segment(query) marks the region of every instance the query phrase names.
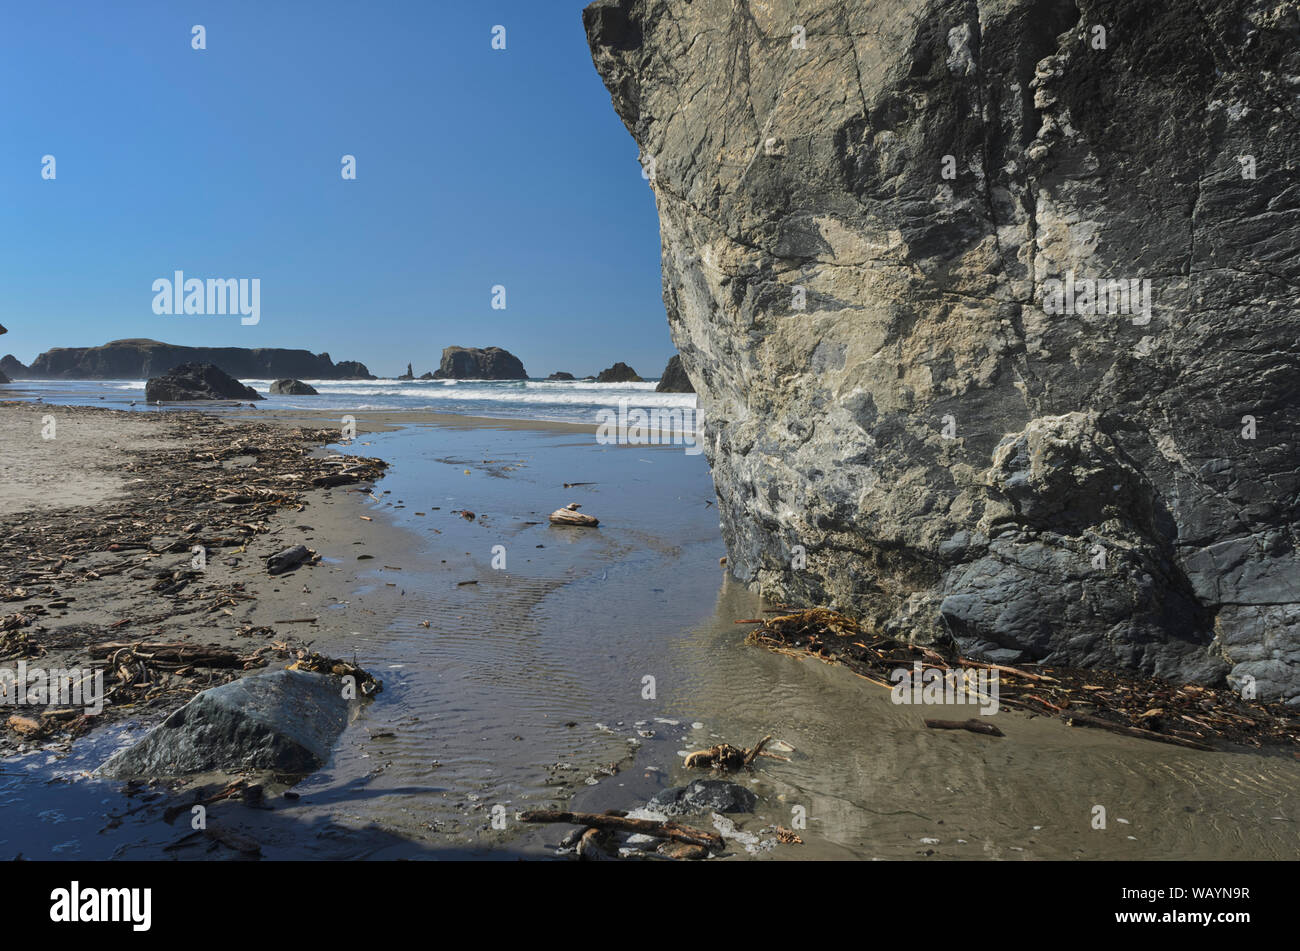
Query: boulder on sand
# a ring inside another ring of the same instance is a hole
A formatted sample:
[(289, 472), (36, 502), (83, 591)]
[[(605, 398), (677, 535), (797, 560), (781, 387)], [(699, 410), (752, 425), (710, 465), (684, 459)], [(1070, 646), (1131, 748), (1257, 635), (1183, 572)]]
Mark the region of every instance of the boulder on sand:
[(349, 718), (349, 701), (344, 698), (344, 681), (334, 676), (297, 670), (279, 670), (245, 677), (200, 693), (137, 743), (112, 755), (97, 771), (99, 775), (116, 778), (182, 776), (200, 772), (257, 769), (304, 775), (324, 765)]
[(648, 809), (669, 816), (687, 816), (712, 812), (731, 813), (752, 813), (757, 803), (757, 796), (745, 787), (723, 780), (703, 779), (693, 781), (687, 786), (670, 788), (659, 791), (647, 804)]
[(270, 387), (270, 393), (277, 395), (318, 395), (317, 391), (311, 386), (299, 380), (293, 379), (281, 379), (273, 382)]
[(634, 369), (622, 362), (616, 362), (613, 366), (602, 371), (596, 378), (596, 382), (609, 383), (644, 382)]
[(260, 400), (265, 399), (253, 389), (244, 385), (213, 364), (201, 363), (188, 363), (176, 367), (159, 377), (150, 378), (146, 384), (146, 399), (150, 402), (166, 402), (216, 400)]

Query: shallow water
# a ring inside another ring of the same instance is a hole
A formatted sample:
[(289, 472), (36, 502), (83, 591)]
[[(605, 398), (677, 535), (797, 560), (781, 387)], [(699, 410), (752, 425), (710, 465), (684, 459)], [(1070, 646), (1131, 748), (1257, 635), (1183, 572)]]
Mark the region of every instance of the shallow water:
[[(385, 689), (345, 731), (331, 764), (294, 788), (303, 799), (264, 813), (233, 806), (222, 819), (259, 839), (267, 857), (335, 858), (550, 855), (566, 828), (520, 826), (514, 813), (571, 800), (575, 809), (636, 808), (659, 788), (687, 781), (680, 754), (722, 741), (745, 746), (769, 732), (794, 748), (788, 763), (766, 758), (744, 779), (761, 798), (757, 816), (739, 819), (743, 831), (797, 825), (805, 845), (734, 846), (737, 858), (1296, 858), (1300, 765), (1293, 758), (1198, 753), (1007, 713), (994, 717), (1006, 738), (925, 729), (920, 721), (935, 710), (893, 705), (887, 692), (838, 668), (770, 653), (742, 643), (748, 626), (733, 623), (761, 612), (760, 600), (725, 575), (711, 484), (705, 459), (671, 448), (598, 446), (591, 435), (529, 430), (414, 425), (365, 438), (350, 450), (391, 460), (376, 507), (421, 538), (417, 549), (374, 569), (373, 585), (398, 584), (404, 608), (389, 627), (356, 631), (346, 649), (385, 681)], [(114, 824), (104, 817), (142, 804), (95, 780), (48, 781), (94, 764), (120, 739), (107, 733), (62, 762), (38, 754), (0, 776), (0, 854), (22, 851), (29, 857), (150, 857), (186, 830), (161, 825), (147, 808)], [(602, 520), (598, 530), (551, 527), (545, 515), (572, 500)], [(1093, 829), (1095, 806), (1106, 808), (1106, 829)], [(496, 545), (504, 546), (505, 568), (492, 566)], [(472, 509), (473, 523), (452, 513)], [(506, 827), (493, 829), (494, 808)]]

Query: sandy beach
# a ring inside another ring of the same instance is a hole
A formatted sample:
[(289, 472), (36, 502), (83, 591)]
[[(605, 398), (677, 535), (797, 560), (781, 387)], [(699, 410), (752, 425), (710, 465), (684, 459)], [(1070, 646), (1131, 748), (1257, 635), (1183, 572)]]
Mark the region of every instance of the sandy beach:
[[(524, 808), (629, 809), (695, 776), (681, 764), (688, 751), (775, 735), (792, 752), (766, 761), (740, 780), (759, 797), (756, 813), (741, 819), (729, 854), (738, 858), (1046, 858), (1286, 856), (1300, 768), (1289, 756), (1204, 753), (1070, 727), (1049, 718), (1001, 713), (1002, 740), (925, 730), (918, 713), (847, 670), (747, 646), (739, 620), (759, 616), (769, 606), (725, 574), (707, 465), (675, 448), (596, 445), (591, 427), (415, 413), (357, 413), (357, 436), (347, 447), (333, 441), (338, 420), (325, 413), (149, 413), (12, 404), (0, 406), (6, 545), (5, 664), (25, 656), (53, 667), (104, 663), (88, 648), (110, 642), (180, 643), (227, 651), (262, 670), (287, 665), (301, 648), (355, 660), (385, 683), (344, 732), (329, 763), (267, 809), (229, 803), (212, 810), (270, 858), (553, 857), (565, 827), (523, 826), (513, 819)], [(30, 857), (220, 857), (230, 851), (176, 843), (187, 833), (162, 818), (167, 805), (225, 777), (125, 786), (88, 777), (112, 751), (132, 742), (199, 689), (248, 672), (236, 666), (154, 671), (157, 683), (131, 686), (97, 718), (52, 721), (40, 736), (5, 730), (0, 799), (9, 817), (0, 849)], [(301, 486), (289, 497), (230, 505), (213, 501), (269, 476), (315, 471), (340, 453), (390, 462), (380, 478), (326, 489)], [(265, 558), (297, 543), (319, 552), (320, 562), (271, 577)], [(602, 519), (595, 531), (548, 525), (547, 513), (574, 500)], [(191, 538), (215, 533), (206, 570), (165, 594), (189, 563)], [(778, 845), (771, 830), (806, 815), (802, 845)], [(1089, 827), (1097, 803), (1120, 817), (1104, 835)], [(40, 438), (45, 415), (57, 416), (55, 439)]]

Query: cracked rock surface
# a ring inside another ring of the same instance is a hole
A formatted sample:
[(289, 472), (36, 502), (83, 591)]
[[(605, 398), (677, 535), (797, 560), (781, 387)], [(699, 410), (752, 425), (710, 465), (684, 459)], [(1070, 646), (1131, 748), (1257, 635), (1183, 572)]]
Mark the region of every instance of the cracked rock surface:
[(1193, 682), (1253, 685), (1260, 698), (1300, 703), (1300, 575), (1296, 553), (1300, 376), (1300, 13), (1281, 0), (1078, 0), (599, 0), (583, 12), (594, 61), (639, 149), (661, 218), (664, 305), (682, 365), (699, 395), (731, 571), (778, 599), (851, 611), (878, 629), (921, 640), (950, 633), (966, 651), (1001, 661), (1106, 666)]

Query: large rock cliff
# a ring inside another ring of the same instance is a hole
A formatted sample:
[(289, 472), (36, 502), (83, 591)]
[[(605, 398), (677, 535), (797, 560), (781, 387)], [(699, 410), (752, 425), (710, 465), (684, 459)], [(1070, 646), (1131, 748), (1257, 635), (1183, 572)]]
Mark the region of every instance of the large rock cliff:
[(738, 577), (780, 598), (849, 608), (881, 629), (920, 639), (948, 632), (967, 650), (1000, 659), (1118, 667), (1184, 680), (1254, 685), (1260, 696), (1300, 703), (1300, 580), (1296, 552), (1300, 378), (1300, 18), (1284, 0), (871, 0), (598, 0), (583, 13), (594, 61), (640, 151), (661, 218), (664, 299), (673, 340), (698, 391), (731, 567)]

